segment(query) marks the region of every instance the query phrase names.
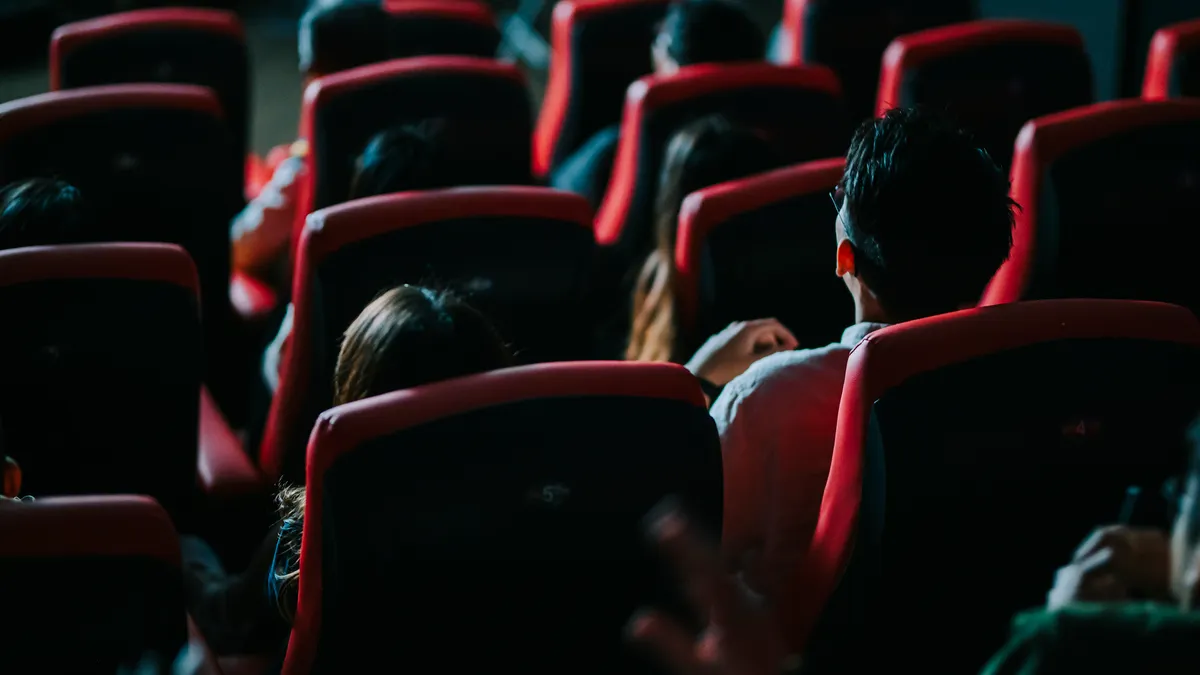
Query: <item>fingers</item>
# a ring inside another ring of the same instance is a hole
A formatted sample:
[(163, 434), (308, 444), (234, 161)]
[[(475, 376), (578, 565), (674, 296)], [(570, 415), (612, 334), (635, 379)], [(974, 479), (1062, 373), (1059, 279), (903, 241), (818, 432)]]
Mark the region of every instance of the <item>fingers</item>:
[(633, 641), (648, 646), (666, 666), (679, 675), (700, 675), (706, 670), (697, 655), (693, 638), (679, 625), (663, 615), (650, 611), (644, 611), (633, 617), (627, 627), (627, 634)]
[(756, 344), (769, 341), (779, 350), (792, 350), (799, 346), (798, 340), (784, 325), (774, 318), (767, 318), (748, 322), (746, 326), (747, 332)]
[(1078, 562), (1093, 555), (1098, 551), (1105, 548), (1116, 549), (1128, 549), (1128, 542), (1129, 528), (1121, 526), (1110, 526), (1096, 529), (1076, 551), (1072, 562)]
[(723, 572), (717, 548), (706, 541), (682, 513), (672, 503), (668, 502), (658, 508), (651, 516), (649, 527), (651, 535), (679, 573), (694, 607), (700, 616), (710, 616), (712, 621), (720, 625), (728, 625), (730, 619), (745, 610), (736, 582)]

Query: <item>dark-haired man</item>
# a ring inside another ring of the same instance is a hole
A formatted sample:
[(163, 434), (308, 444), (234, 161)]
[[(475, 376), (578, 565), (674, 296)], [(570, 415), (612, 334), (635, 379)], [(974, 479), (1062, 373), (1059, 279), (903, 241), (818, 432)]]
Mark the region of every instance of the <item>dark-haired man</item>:
[[(762, 553), (765, 566), (745, 569), (754, 586), (768, 593), (804, 555), (817, 522), (830, 462), (845, 370), (850, 350), (869, 333), (883, 326), (973, 306), (1010, 250), (1013, 218), (1008, 179), (978, 142), (931, 111), (897, 109), (863, 124), (855, 134), (848, 152), (844, 178), (835, 194), (836, 272), (845, 282), (856, 306), (856, 324), (846, 329), (840, 342), (817, 348), (778, 353), (759, 360), (729, 382), (711, 408), (722, 438), (727, 493), (740, 496), (725, 506), (723, 546), (734, 561)], [(698, 376), (718, 386), (739, 369), (720, 362), (732, 357), (717, 335), (687, 365)], [(773, 494), (789, 491), (787, 512), (771, 513)]]

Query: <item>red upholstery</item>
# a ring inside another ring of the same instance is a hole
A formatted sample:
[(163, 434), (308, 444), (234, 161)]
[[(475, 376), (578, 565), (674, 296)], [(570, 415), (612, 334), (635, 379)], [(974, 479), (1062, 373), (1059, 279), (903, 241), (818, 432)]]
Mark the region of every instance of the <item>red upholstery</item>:
[(464, 21), (479, 24), (485, 26), (495, 26), (495, 18), (487, 4), (473, 0), (384, 0), (383, 5), (385, 12), (394, 16), (409, 16), (424, 15)]
[(841, 80), (850, 114), (857, 120), (870, 114), (879, 80), (881, 56), (893, 38), (912, 32), (973, 19), (975, 13), (970, 0), (861, 0), (851, 3), (840, 0), (785, 0), (780, 35), (783, 62), (817, 64), (831, 68)]
[(310, 215), (300, 239), (292, 292), (295, 313), (293, 333), (281, 370), (280, 389), (273, 400), (260, 451), (259, 464), (265, 475), (275, 479), (284, 471), (286, 454), (299, 452), (312, 419), (306, 417), (316, 338), (311, 330), (317, 300), (312, 295), (318, 269), (328, 256), (345, 246), (400, 230), (439, 222), (478, 217), (545, 218), (576, 224), (582, 232), (588, 228), (591, 212), (585, 200), (577, 195), (541, 188), (491, 188), (481, 187), (397, 194), (358, 200), (325, 209)]
[(856, 532), (863, 498), (864, 449), (869, 441), (873, 405), (891, 389), (924, 374), (982, 357), (1063, 340), (1099, 340), (1110, 338), (1200, 347), (1200, 322), (1184, 308), (1157, 303), (1102, 300), (1052, 300), (968, 310), (900, 324), (872, 333), (853, 350), (848, 363), (839, 414), (836, 441), (818, 525), (802, 572), (798, 576), (789, 611), (788, 630), (796, 648), (803, 645), (839, 583), (856, 549)]
[[(677, 276), (676, 300), (682, 326), (695, 326), (699, 307), (701, 269), (707, 237), (715, 229), (736, 216), (804, 195), (817, 193), (821, 198), (841, 180), (845, 163), (843, 158), (809, 162), (755, 176), (710, 187), (689, 195), (681, 207), (675, 253)], [(832, 215), (827, 225), (832, 225)]]
[[(23, 608), (20, 613), (6, 613), (0, 621), (6, 639), (5, 664), (19, 670), (90, 673), (123, 672), (142, 659), (154, 655), (168, 663), (188, 643), (199, 654), (198, 674), (216, 675), (221, 672), (209, 648), (187, 617), (179, 574), (181, 560), (179, 539), (170, 518), (161, 506), (148, 497), (123, 495), (48, 498), (0, 507), (0, 563), (7, 578), (20, 581), (6, 585), (6, 597)], [(93, 583), (78, 584), (66, 581), (96, 575)]]
[[(639, 163), (650, 159), (640, 157), (648, 117), (658, 110), (681, 102), (717, 94), (731, 94), (746, 90), (778, 89), (792, 91), (807, 90), (836, 99), (841, 97), (841, 88), (833, 72), (823, 67), (799, 66), (775, 66), (767, 64), (738, 64), (734, 65), (698, 65), (684, 68), (671, 77), (648, 76), (640, 79), (629, 87), (621, 124), (621, 136), (608, 189), (598, 210), (595, 229), (598, 243), (612, 246), (620, 240), (638, 190), (646, 187), (638, 185)], [(830, 133), (828, 129), (814, 130), (814, 134)]]
[[(188, 254), (177, 246), (165, 244), (120, 243), (37, 247), (0, 251), (0, 288), (33, 282), (66, 279), (123, 279), (162, 282), (186, 288), (193, 295), (199, 295), (199, 284), (195, 268)], [(249, 493), (260, 487), (258, 474), (205, 387), (200, 393), (198, 451), (196, 457), (196, 480), (207, 495), (224, 496)]]
[(881, 115), (891, 108), (909, 105), (903, 96), (904, 79), (911, 71), (931, 62), (955, 58), (966, 51), (1000, 45), (1039, 43), (1059, 44), (1083, 50), (1083, 38), (1074, 27), (1069, 25), (1019, 20), (982, 20), (972, 22), (928, 29), (896, 38), (884, 53), (877, 97), (876, 114)]
[(128, 84), (53, 92), (7, 102), (0, 105), (0, 141), (18, 136), (32, 128), (41, 127), (80, 116), (94, 113), (99, 109), (118, 109), (147, 107), (192, 110), (216, 117), (222, 117), (221, 107), (211, 91), (202, 87), (186, 85)]
[[(1152, 100), (1171, 98), (1183, 95), (1195, 95), (1200, 92), (1192, 91), (1172, 91), (1183, 83), (1175, 84), (1173, 80), (1180, 77), (1180, 61), (1190, 54), (1195, 54), (1200, 45), (1200, 19), (1163, 27), (1157, 30), (1152, 39), (1143, 81), (1142, 98)], [(1193, 72), (1197, 68), (1192, 66)]]
[(155, 558), (175, 566), (181, 563), (179, 544), (171, 519), (157, 502), (145, 496), (88, 496), (46, 498), (0, 508), (0, 557), (28, 556), (45, 557), (90, 556), (134, 556)]
[(222, 33), (238, 40), (244, 40), (244, 30), (236, 14), (224, 11), (195, 8), (155, 8), (108, 15), (89, 20), (62, 25), (56, 29), (51, 39), (50, 52), (50, 88), (55, 91), (61, 88), (61, 71), (60, 64), (65, 55), (88, 43), (127, 33), (134, 33), (146, 30), (181, 29), (212, 33)]
[[(54, 32), (50, 47), (50, 89), (54, 90), (129, 82), (172, 82), (207, 86), (213, 89), (221, 103), (232, 132), (238, 156), (254, 157), (248, 150), (250, 91), (249, 57), (241, 22), (234, 12), (191, 8), (163, 8), (131, 11), (63, 25)], [(257, 178), (249, 164), (244, 174), (251, 198), (257, 192)], [(194, 58), (197, 52), (205, 53), (205, 59)]]
[[(307, 215), (317, 208), (326, 206), (319, 203), (317, 184), (323, 180), (319, 169), (326, 160), (322, 158), (322, 138), (317, 134), (320, 112), (332, 103), (359, 91), (381, 86), (439, 78), (451, 79), (457, 77), (485, 79), (523, 89), (525, 85), (524, 77), (515, 66), (481, 58), (453, 56), (433, 56), (394, 60), (361, 67), (319, 78), (307, 86), (302, 104), (300, 124), (300, 137), (310, 141), (310, 150), (305, 156), (305, 171), (300, 181), (297, 200), (296, 219), (293, 231), (293, 253), (298, 245)], [(439, 103), (426, 100), (421, 102), (422, 117), (435, 117)], [(345, 201), (343, 196), (329, 203)]]
[(185, 287), (194, 293), (199, 292), (196, 270), (187, 254), (178, 246), (163, 244), (122, 244), (97, 244), (24, 248), (0, 251), (0, 287), (36, 281), (60, 279), (115, 278), (163, 282)]
[(299, 601), (283, 671), (284, 675), (305, 675), (313, 669), (322, 630), (322, 518), (327, 472), (340, 458), (373, 440), (436, 421), (504, 404), (541, 399), (568, 399), (574, 397), (628, 397), (677, 401), (702, 409), (706, 402), (696, 380), (687, 371), (676, 365), (617, 362), (580, 362), (537, 365), (506, 369), (403, 390), (343, 405), (322, 413), (309, 438), (303, 539), (301, 543)]
[[(568, 129), (572, 103), (578, 105), (583, 97), (590, 106), (609, 106), (609, 100), (598, 101), (581, 93), (587, 85), (583, 80), (592, 74), (584, 70), (594, 55), (577, 53), (581, 48), (578, 33), (591, 22), (609, 20), (615, 21), (627, 14), (640, 14), (648, 10), (665, 11), (668, 0), (564, 0), (554, 5), (551, 28), (551, 53), (548, 80), (533, 140), (533, 168), (535, 177), (545, 178), (567, 154), (560, 147), (561, 143), (569, 153), (585, 141), (589, 130)], [(649, 53), (650, 45), (647, 41), (642, 57), (643, 67), (635, 77), (649, 73), (650, 62)], [(624, 28), (640, 37), (639, 26), (621, 22)], [(620, 100), (610, 102), (617, 116), (611, 122), (619, 121)], [(609, 68), (623, 72), (628, 66), (623, 63), (609, 64)], [(580, 110), (575, 112), (576, 117), (589, 111)], [(622, 43), (622, 54), (629, 45)], [(639, 41), (627, 36), (630, 41)]]
[(1032, 120), (1025, 125), (1017, 139), (1013, 160), (1011, 196), (1022, 208), (1016, 213), (1012, 250), (1009, 258), (1000, 268), (986, 290), (981, 304), (989, 305), (1016, 301), (1026, 296), (1037, 262), (1039, 236), (1050, 236), (1038, 231), (1041, 199), (1051, 165), (1062, 156), (1114, 136), (1160, 125), (1185, 122), (1200, 122), (1200, 102), (1187, 100), (1155, 101), (1125, 100), (1101, 103)]

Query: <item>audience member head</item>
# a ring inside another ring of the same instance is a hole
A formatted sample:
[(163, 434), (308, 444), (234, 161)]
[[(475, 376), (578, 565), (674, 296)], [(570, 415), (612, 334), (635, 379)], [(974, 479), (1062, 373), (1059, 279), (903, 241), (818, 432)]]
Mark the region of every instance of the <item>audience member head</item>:
[[(346, 330), (335, 367), (334, 384), (334, 406), (394, 391), (505, 367), (511, 364), (511, 354), (498, 332), (483, 314), (452, 293), (417, 286), (403, 285), (387, 291), (370, 303)], [(279, 549), (283, 554), (274, 563), (274, 593), (280, 612), (290, 620), (294, 614), (299, 571), (298, 565), (305, 500), (304, 487), (283, 487), (277, 496), (282, 516)]]
[(652, 58), (656, 75), (671, 75), (681, 67), (695, 64), (762, 60), (765, 56), (766, 42), (762, 33), (742, 8), (728, 0), (678, 0), (670, 5), (652, 47)]
[(644, 361), (668, 361), (680, 359), (692, 345), (679, 344), (674, 307), (674, 252), (679, 212), (684, 198), (689, 194), (709, 186), (762, 172), (777, 167), (781, 161), (767, 140), (746, 129), (734, 125), (722, 116), (712, 115), (695, 120), (676, 133), (668, 143), (662, 165), (655, 206), (655, 248), (644, 264), (635, 287), (632, 328), (626, 359)]
[(300, 21), (298, 35), (299, 69), (309, 79), (360, 66), (382, 61), (387, 58), (385, 13), (380, 0), (311, 0)]
[(82, 199), (78, 190), (64, 182), (52, 179), (36, 178), (12, 183), (0, 189), (0, 249), (71, 243), (79, 240), (82, 232), (84, 217)]
[(510, 355), (498, 332), (482, 314), (452, 293), (405, 285), (387, 291), (367, 306), (346, 331), (335, 369), (334, 384), (334, 402), (338, 405), (363, 398), (427, 383), (504, 367), (510, 364)]
[(837, 244), (836, 269), (855, 298), (859, 321), (897, 322), (952, 311), (976, 304), (997, 268), (1007, 257), (1011, 246), (1014, 202), (1009, 197), (1009, 179), (978, 142), (936, 113), (920, 109), (893, 109), (881, 118), (866, 121), (854, 134), (847, 156), (844, 177), (835, 194)]
[(438, 124), (433, 119), (416, 124), (394, 127), (375, 134), (368, 142), (356, 162), (355, 174), (352, 179), (349, 198), (354, 199), (413, 190), (433, 189), (445, 186), (441, 158), (442, 143)]

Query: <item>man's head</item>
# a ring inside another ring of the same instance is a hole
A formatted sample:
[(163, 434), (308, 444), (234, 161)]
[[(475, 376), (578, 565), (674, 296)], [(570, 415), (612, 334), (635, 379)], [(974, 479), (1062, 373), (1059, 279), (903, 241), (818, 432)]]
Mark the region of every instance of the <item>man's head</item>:
[(702, 63), (729, 62), (763, 60), (767, 44), (762, 33), (745, 12), (729, 0), (678, 0), (670, 5), (652, 47), (652, 55), (656, 75), (671, 75), (681, 67)]
[(860, 320), (898, 322), (951, 311), (975, 304), (1011, 248), (1014, 202), (1010, 199), (1008, 178), (972, 137), (937, 114), (918, 109), (895, 109), (880, 118), (865, 122), (855, 133), (848, 152), (844, 176), (837, 192), (837, 275), (842, 276), (856, 301)]
[(82, 234), (84, 215), (82, 199), (78, 190), (65, 182), (52, 179), (37, 178), (12, 183), (0, 188), (0, 250), (20, 247), (63, 244), (77, 242)]

